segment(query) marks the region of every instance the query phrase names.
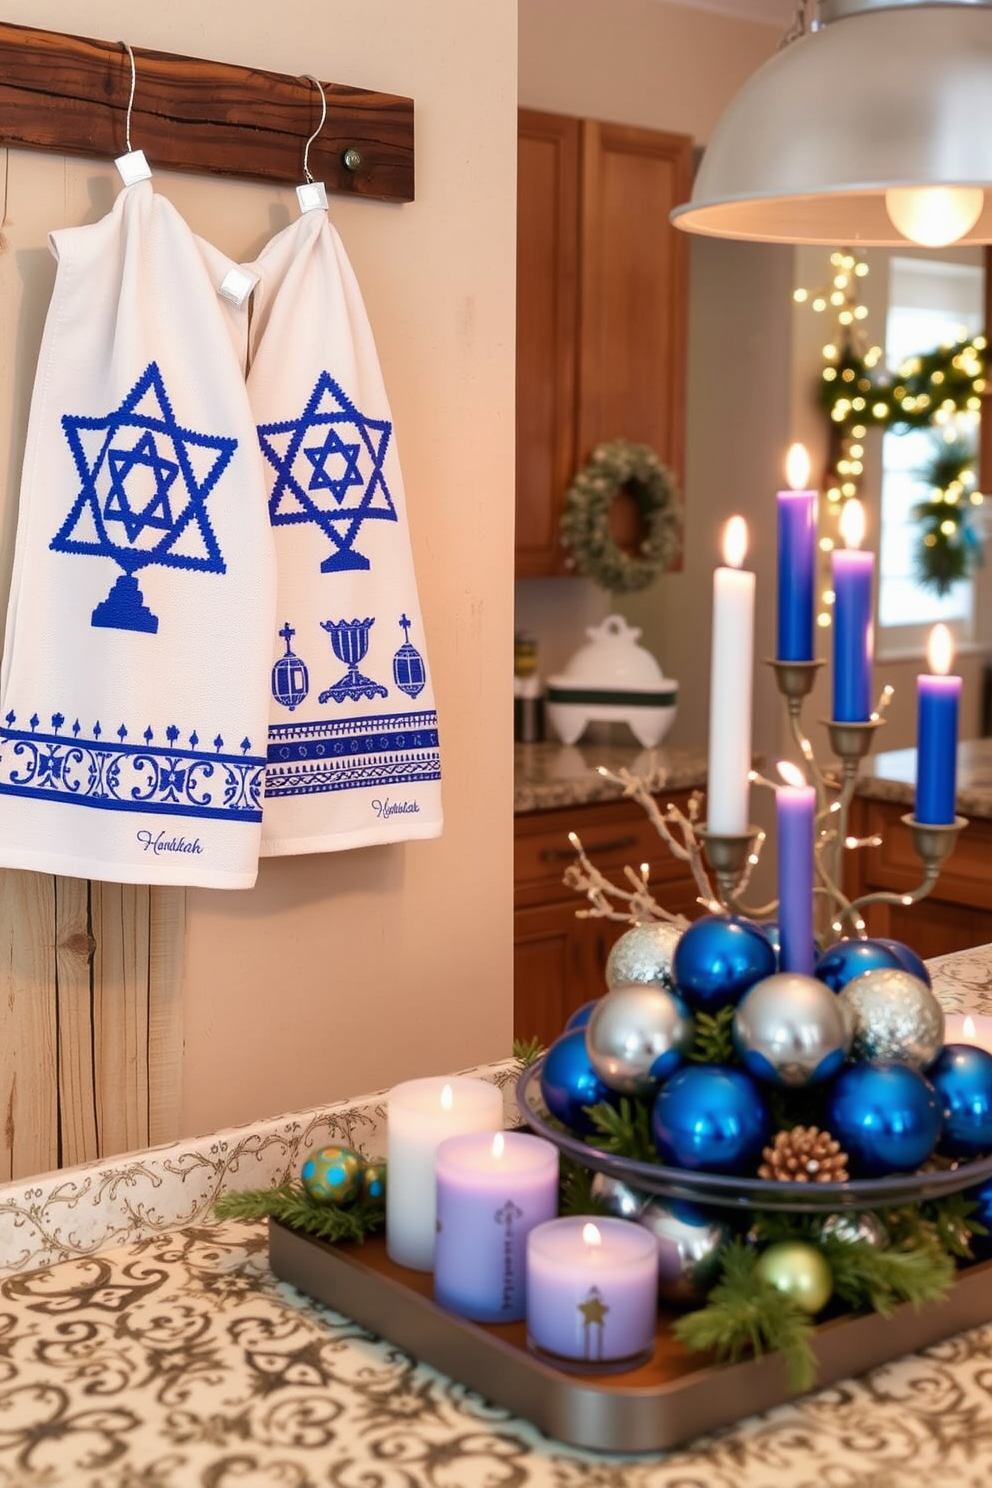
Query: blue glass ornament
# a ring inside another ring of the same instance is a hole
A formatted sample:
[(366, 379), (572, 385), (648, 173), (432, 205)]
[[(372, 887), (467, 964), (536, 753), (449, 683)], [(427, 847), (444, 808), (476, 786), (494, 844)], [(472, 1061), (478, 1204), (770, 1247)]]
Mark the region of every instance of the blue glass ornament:
[(579, 1028), (585, 1028), (593, 1011), (598, 1004), (599, 999), (594, 999), (581, 1006), (572, 1013), (566, 1022), (564, 1032)]
[(970, 1247), (976, 1258), (980, 1260), (992, 1257), (992, 1178), (984, 1183), (968, 1190), (964, 1196), (976, 1206), (970, 1218), (974, 1218), (988, 1233), (983, 1235), (972, 1233), (969, 1242)]
[(851, 980), (864, 972), (879, 969), (904, 967), (894, 951), (877, 939), (843, 939), (829, 947), (817, 961), (814, 970), (814, 975), (838, 992)]
[(943, 1123), (938, 1149), (941, 1153), (954, 1157), (973, 1157), (992, 1150), (992, 1054), (980, 1047), (964, 1044), (951, 1044), (946, 1046), (927, 1072), (927, 1076), (934, 1086), (942, 1105)]
[(828, 1095), (824, 1124), (850, 1158), (852, 1168), (859, 1176), (872, 1177), (915, 1170), (930, 1157), (936, 1146), (942, 1123), (942, 1102), (930, 1081), (915, 1069), (899, 1063), (871, 1064), (849, 1065), (837, 1078)]
[(582, 1109), (606, 1101), (615, 1102), (618, 1098), (603, 1082), (591, 1065), (586, 1050), (585, 1029), (580, 1027), (564, 1033), (549, 1047), (541, 1068), (540, 1081), (542, 1095), (549, 1112), (575, 1132), (591, 1134), (596, 1128)]
[(924, 982), (928, 987), (932, 986), (931, 977), (924, 962), (916, 952), (902, 942), (893, 939), (878, 937), (874, 943), (885, 947), (895, 955), (903, 967)]
[(704, 917), (690, 925), (682, 935), (674, 951), (672, 969), (676, 990), (694, 1008), (712, 1014), (725, 1006), (737, 1003), (752, 985), (775, 972), (777, 964), (776, 952), (769, 940), (753, 922), (732, 915), (713, 915)]
[(753, 1171), (770, 1132), (770, 1117), (758, 1085), (745, 1073), (729, 1066), (698, 1064), (681, 1068), (661, 1087), (652, 1108), (652, 1135), (663, 1162), (688, 1169), (734, 1174)]

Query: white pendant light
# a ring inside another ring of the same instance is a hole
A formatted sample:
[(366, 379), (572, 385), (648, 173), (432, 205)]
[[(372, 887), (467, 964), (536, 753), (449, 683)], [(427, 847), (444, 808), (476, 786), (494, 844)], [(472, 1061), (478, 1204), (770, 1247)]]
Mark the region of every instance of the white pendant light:
[(690, 201), (672, 212), (675, 225), (689, 232), (760, 241), (878, 246), (992, 242), (992, 131), (988, 111), (992, 96), (992, 0), (819, 0), (817, 20), (805, 27), (812, 0), (799, 0), (794, 38), (750, 78), (721, 117), (703, 156)]

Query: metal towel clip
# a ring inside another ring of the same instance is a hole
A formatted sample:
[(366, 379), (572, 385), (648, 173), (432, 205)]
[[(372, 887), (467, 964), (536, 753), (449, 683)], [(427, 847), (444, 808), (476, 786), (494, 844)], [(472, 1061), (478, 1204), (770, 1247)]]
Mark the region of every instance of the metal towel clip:
[(320, 121), (306, 143), (303, 156), (304, 183), (298, 186), (296, 190), (301, 214), (314, 210), (327, 210), (327, 205), (325, 183), (315, 181), (309, 167), (309, 155), (310, 147), (319, 135), (325, 123), (327, 114), (326, 98), (323, 87), (316, 77), (306, 74), (304, 80), (313, 83), (320, 95), (322, 108)]

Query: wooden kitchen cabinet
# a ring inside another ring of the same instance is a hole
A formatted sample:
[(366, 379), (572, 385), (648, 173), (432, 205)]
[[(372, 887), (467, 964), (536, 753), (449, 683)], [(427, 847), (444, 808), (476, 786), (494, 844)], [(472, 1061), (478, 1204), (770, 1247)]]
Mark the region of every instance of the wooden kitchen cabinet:
[[(610, 948), (627, 927), (624, 923), (602, 918), (577, 918), (576, 913), (586, 901), (562, 882), (564, 869), (576, 860), (567, 835), (576, 831), (590, 860), (611, 880), (623, 884), (623, 867), (648, 862), (655, 897), (666, 909), (692, 917), (701, 912), (696, 900), (697, 889), (685, 865), (671, 855), (640, 806), (622, 800), (519, 815), (515, 818), (514, 923), (514, 1035), (521, 1039), (538, 1038), (547, 1046), (561, 1033), (570, 1013), (605, 990), (605, 967)], [(685, 810), (688, 792), (665, 795)]]
[(670, 225), (669, 212), (690, 194), (692, 141), (686, 136), (521, 109), (518, 136), (516, 572), (519, 578), (569, 573), (572, 560), (559, 543), (559, 523), (567, 487), (599, 441), (621, 438), (650, 445), (681, 482), (684, 438), (687, 267), (687, 239)]
[[(869, 935), (895, 938), (909, 945), (924, 959), (992, 942), (992, 821), (974, 817), (959, 835), (954, 851), (944, 864), (935, 887), (925, 899), (911, 906), (885, 904), (868, 906), (865, 917)], [(880, 890), (899, 894), (913, 891), (923, 880), (923, 865), (914, 850), (911, 833), (900, 819), (910, 811), (908, 806), (865, 798), (854, 798), (849, 824), (853, 836), (881, 836), (881, 847), (861, 849), (847, 855), (845, 886), (852, 897)]]

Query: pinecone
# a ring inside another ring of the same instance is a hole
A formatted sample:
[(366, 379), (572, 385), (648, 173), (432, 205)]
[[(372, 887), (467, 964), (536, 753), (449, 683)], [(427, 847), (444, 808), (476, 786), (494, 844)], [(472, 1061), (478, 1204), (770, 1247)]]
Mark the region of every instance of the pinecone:
[(831, 1134), (814, 1126), (808, 1127), (798, 1126), (790, 1130), (782, 1130), (775, 1134), (772, 1145), (763, 1149), (764, 1161), (758, 1171), (758, 1176), (764, 1179), (798, 1182), (842, 1182), (848, 1180), (847, 1157)]

